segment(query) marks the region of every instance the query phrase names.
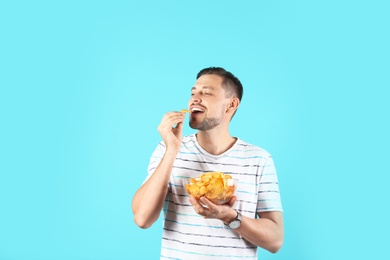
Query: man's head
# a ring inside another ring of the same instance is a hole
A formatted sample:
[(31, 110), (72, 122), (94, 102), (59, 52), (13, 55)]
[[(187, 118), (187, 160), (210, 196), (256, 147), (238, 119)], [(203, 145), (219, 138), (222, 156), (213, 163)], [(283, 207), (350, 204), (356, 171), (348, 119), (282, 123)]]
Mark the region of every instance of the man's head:
[(205, 68), (198, 72), (196, 79), (204, 75), (217, 75), (221, 77), (222, 79), (222, 86), (225, 90), (228, 97), (236, 97), (241, 101), (243, 94), (243, 87), (239, 79), (236, 77), (230, 72), (220, 67), (207, 67), (209, 68)]
[(209, 67), (201, 70), (197, 75), (197, 80), (191, 91), (191, 98), (189, 101), (189, 107), (191, 111), (190, 123), (190, 127), (203, 131), (211, 130), (217, 127), (227, 129), (229, 122), (234, 115), (240, 103), (243, 93), (243, 89), (239, 80), (231, 73), (222, 68), (216, 67)]

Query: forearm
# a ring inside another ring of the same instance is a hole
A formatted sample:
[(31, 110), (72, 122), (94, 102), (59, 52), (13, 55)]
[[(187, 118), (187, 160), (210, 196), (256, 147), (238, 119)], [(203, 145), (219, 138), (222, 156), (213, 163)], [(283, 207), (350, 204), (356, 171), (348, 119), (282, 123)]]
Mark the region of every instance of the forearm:
[(283, 243), (284, 231), (283, 227), (282, 212), (271, 212), (268, 214), (272, 214), (272, 218), (268, 218), (264, 217), (257, 219), (253, 219), (243, 216), (242, 221), (240, 227), (234, 230), (236, 232), (244, 238), (251, 243), (267, 250), (274, 253), (278, 251), (281, 247)]
[[(283, 215), (281, 211), (271, 211), (267, 212), (259, 212), (259, 219), (252, 219), (242, 215), (241, 223), (239, 227), (233, 230), (245, 239), (255, 245), (274, 253), (280, 249), (283, 243), (284, 232)], [(237, 199), (234, 195), (226, 205), (218, 205), (214, 204), (204, 197), (202, 197), (198, 200), (191, 196), (190, 198), (190, 202), (196, 212), (200, 215), (206, 218), (217, 219), (221, 220), (225, 224), (231, 223), (237, 216), (237, 212), (232, 207)]]
[(176, 155), (177, 155), (177, 151), (166, 151), (160, 163), (153, 174), (141, 187), (135, 194), (133, 198), (132, 205), (132, 209), (134, 216), (134, 220), (136, 224), (142, 228), (149, 228), (158, 218), (162, 209), (168, 190), (168, 186), (170, 175)]
[(276, 224), (272, 221), (268, 219), (251, 219), (243, 217), (243, 221), (239, 229), (234, 230), (244, 238), (248, 241), (255, 245), (274, 253), (279, 250), (283, 242), (283, 235), (279, 232)]

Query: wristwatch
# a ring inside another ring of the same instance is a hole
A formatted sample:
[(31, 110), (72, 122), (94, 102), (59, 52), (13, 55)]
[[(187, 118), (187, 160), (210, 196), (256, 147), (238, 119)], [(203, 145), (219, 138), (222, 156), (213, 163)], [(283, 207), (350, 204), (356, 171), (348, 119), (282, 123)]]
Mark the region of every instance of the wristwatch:
[(242, 215), (237, 211), (236, 210), (237, 214), (236, 218), (232, 221), (230, 223), (226, 224), (225, 225), (232, 229), (238, 229), (236, 228), (240, 227), (242, 219)]

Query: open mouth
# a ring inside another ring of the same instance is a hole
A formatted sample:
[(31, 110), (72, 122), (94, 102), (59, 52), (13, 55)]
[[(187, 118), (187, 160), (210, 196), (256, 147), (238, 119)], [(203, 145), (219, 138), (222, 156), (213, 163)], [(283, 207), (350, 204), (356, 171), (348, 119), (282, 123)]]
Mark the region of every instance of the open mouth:
[(191, 114), (200, 114), (205, 112), (205, 110), (197, 107), (193, 107), (192, 109), (191, 107)]

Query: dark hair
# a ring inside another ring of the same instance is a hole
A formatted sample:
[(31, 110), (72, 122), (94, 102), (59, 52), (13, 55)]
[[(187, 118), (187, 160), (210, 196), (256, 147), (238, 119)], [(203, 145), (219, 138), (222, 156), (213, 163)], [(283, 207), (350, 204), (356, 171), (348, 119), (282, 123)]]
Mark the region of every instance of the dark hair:
[(230, 72), (220, 67), (207, 67), (209, 68), (205, 68), (198, 72), (196, 79), (204, 75), (210, 75), (208, 74), (217, 75), (221, 77), (222, 77), (222, 87), (228, 92), (226, 93), (231, 93), (235, 96), (241, 101), (243, 94), (243, 87), (239, 79), (236, 77)]

